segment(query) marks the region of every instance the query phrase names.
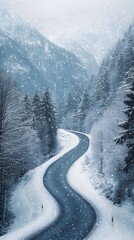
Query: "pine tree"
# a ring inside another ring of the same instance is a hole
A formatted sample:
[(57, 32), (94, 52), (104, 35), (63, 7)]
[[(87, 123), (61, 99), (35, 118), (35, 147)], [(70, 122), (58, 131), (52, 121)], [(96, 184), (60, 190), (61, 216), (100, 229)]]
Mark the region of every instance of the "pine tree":
[(38, 91), (36, 91), (33, 97), (32, 102), (33, 120), (33, 127), (36, 131), (41, 143), (41, 147), (43, 154), (47, 154), (49, 152), (54, 148), (56, 140), (57, 130), (56, 118), (55, 109), (52, 102), (50, 95), (48, 90), (47, 89), (43, 95), (42, 99), (41, 99), (39, 94)]
[(32, 99), (32, 104), (33, 120), (33, 127), (37, 132), (39, 138), (40, 138), (39, 134), (39, 130), (41, 123), (42, 116), (41, 115), (41, 99), (39, 94), (37, 90), (36, 90), (34, 95)]
[(73, 97), (71, 93), (69, 93), (67, 99), (65, 106), (65, 116), (70, 110), (71, 112), (74, 108), (74, 101)]
[(49, 125), (46, 118), (46, 110), (47, 102), (45, 94), (44, 94), (41, 100), (41, 116), (40, 120), (41, 122), (40, 129), (40, 133), (41, 147), (43, 154), (47, 154), (49, 151), (49, 147), (48, 147), (50, 135), (49, 137)]
[(51, 151), (55, 145), (56, 141), (57, 129), (56, 117), (55, 108), (52, 102), (52, 100), (50, 94), (48, 90), (46, 90), (43, 96), (42, 101), (42, 113), (43, 119), (47, 125), (47, 129), (48, 143), (49, 151)]
[(31, 117), (31, 111), (32, 113), (31, 107), (31, 103), (29, 98), (28, 95), (25, 95), (23, 101), (25, 109), (25, 111), (28, 119), (29, 118)]
[(124, 129), (124, 130), (119, 137), (115, 139), (116, 143), (122, 144), (125, 143), (127, 144), (128, 152), (127, 157), (126, 155), (125, 162), (126, 164), (124, 170), (127, 173), (131, 171), (134, 166), (134, 68), (131, 68), (127, 74), (125, 80), (124, 85), (126, 89), (126, 98), (124, 101), (124, 103), (127, 107), (124, 111), (127, 117), (127, 121), (124, 122), (119, 124), (120, 127)]
[(27, 121), (24, 121), (25, 117), (25, 113), (20, 97), (18, 90), (14, 82), (9, 79), (4, 75), (0, 75), (0, 194), (0, 211), (1, 217), (0, 221), (5, 222), (7, 198), (9, 188), (14, 184), (31, 168), (32, 168), (36, 165), (32, 164), (35, 162), (36, 156), (39, 152), (39, 146), (37, 137), (34, 131), (27, 125)]
[(29, 127), (33, 128), (33, 118), (32, 107), (30, 99), (29, 99), (28, 95), (25, 95), (22, 99), (22, 103), (24, 111), (24, 116), (22, 120), (22, 121), (26, 123), (27, 127), (29, 124)]
[(110, 88), (109, 77), (110, 61), (109, 59), (104, 59), (101, 65), (99, 72), (98, 78), (99, 78), (95, 87), (95, 95), (97, 103), (99, 100), (100, 107), (105, 107), (110, 93)]
[(85, 89), (80, 102), (76, 114), (75, 113), (73, 117), (74, 119), (74, 127), (77, 131), (78, 130), (82, 131), (83, 129), (83, 127), (84, 121), (89, 111), (90, 103), (89, 98), (89, 94), (87, 90), (88, 89)]

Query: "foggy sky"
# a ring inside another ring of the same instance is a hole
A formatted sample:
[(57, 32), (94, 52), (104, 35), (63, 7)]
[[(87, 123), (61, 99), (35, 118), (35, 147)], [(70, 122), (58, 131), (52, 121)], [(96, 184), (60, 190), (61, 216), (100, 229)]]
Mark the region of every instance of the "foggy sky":
[(133, 19), (134, 17), (134, 0), (9, 0), (8, 2), (13, 5), (15, 9), (25, 18), (33, 20), (37, 19), (37, 20), (41, 18), (45, 22), (56, 18), (57, 17), (65, 15), (86, 15), (87, 19), (89, 19), (94, 16), (95, 21), (102, 17), (106, 16), (110, 18), (115, 17), (118, 19), (122, 19), (126, 16), (130, 18), (128, 19)]
[(76, 35), (77, 32), (81, 32), (91, 28), (98, 29), (101, 27), (103, 28), (107, 23), (113, 30), (111, 31), (117, 31), (115, 29), (126, 30), (127, 26), (134, 21), (134, 0), (7, 0), (14, 10), (26, 20), (28, 21), (38, 28), (42, 32), (50, 37), (55, 35), (59, 32), (64, 33), (64, 31), (68, 31), (70, 35)]

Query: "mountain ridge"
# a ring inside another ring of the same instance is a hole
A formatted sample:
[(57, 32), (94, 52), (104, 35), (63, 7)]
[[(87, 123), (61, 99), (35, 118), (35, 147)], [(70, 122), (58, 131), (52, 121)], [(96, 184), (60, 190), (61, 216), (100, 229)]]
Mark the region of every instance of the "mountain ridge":
[(67, 95), (67, 94), (74, 89), (75, 85), (79, 84), (83, 84), (84, 81), (86, 85), (88, 81), (88, 75), (82, 63), (74, 54), (63, 48), (59, 47), (52, 43), (37, 30), (26, 23), (19, 17), (15, 14), (10, 11), (0, 9), (0, 19), (2, 19), (2, 14), (6, 13), (7, 18), (2, 21), (0, 25), (0, 43), (1, 55), (0, 59), (1, 65), (1, 69), (9, 73), (13, 79), (17, 80), (22, 91), (24, 93), (30, 94), (36, 89), (43, 91), (44, 88), (50, 88), (53, 96), (58, 103), (63, 95)]

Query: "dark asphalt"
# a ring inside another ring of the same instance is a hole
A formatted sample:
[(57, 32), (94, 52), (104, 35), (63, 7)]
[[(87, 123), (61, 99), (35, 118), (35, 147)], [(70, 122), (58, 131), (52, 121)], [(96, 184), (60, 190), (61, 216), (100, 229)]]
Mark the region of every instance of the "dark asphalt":
[(81, 156), (85, 153), (89, 146), (89, 138), (84, 135), (80, 133), (75, 134), (79, 137), (80, 143), (72, 150), (64, 155), (58, 160), (51, 165), (47, 170), (44, 176), (44, 185), (53, 196), (58, 202), (60, 206), (60, 215), (54, 223), (48, 227), (44, 229), (30, 238), (30, 240), (82, 240), (89, 234), (93, 227), (95, 223), (96, 219), (96, 214), (92, 206), (69, 186), (66, 180), (66, 175), (68, 170), (73, 163)]

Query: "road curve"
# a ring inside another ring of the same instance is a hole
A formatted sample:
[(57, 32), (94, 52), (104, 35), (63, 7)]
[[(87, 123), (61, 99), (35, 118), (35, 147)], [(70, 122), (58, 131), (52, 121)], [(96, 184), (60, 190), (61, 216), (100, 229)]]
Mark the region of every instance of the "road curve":
[(89, 234), (93, 227), (95, 223), (96, 219), (96, 214), (92, 206), (84, 199), (70, 187), (66, 180), (66, 176), (67, 172), (71, 165), (85, 153), (89, 146), (89, 138), (85, 135), (81, 133), (74, 133), (79, 137), (80, 141), (78, 145), (72, 150), (64, 155), (51, 165), (47, 170), (44, 176), (44, 185), (53, 196), (58, 202), (60, 206), (60, 214), (55, 222), (50, 226), (44, 229), (38, 233), (33, 235), (29, 240), (82, 240)]

